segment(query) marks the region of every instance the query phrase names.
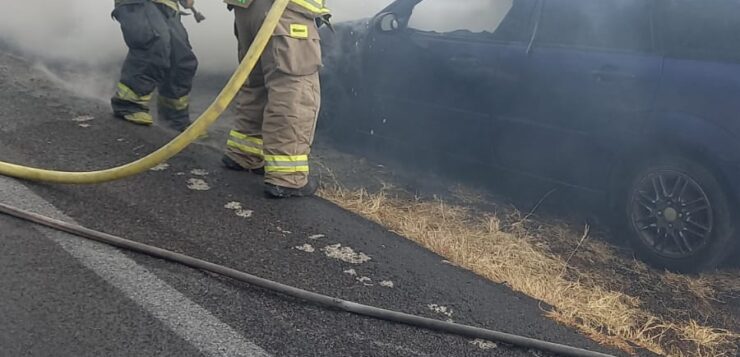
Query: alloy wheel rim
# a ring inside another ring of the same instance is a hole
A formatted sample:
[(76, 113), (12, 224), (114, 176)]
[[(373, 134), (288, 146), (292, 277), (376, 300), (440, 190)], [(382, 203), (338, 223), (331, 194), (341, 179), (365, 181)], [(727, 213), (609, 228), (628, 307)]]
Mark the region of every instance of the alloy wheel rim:
[(664, 257), (675, 259), (688, 258), (706, 246), (710, 242), (715, 226), (712, 205), (706, 193), (696, 181), (685, 173), (671, 170), (663, 170), (648, 174), (634, 187), (631, 199), (631, 222), (643, 243), (654, 252)]

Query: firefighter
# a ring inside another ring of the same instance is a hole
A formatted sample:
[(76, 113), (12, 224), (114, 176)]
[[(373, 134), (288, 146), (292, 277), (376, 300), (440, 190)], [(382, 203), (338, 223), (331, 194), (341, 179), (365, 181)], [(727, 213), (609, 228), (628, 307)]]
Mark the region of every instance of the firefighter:
[(193, 0), (170, 0), (114, 0), (115, 8), (112, 15), (120, 24), (124, 39), (129, 51), (122, 68), (117, 90), (111, 101), (114, 115), (127, 121), (141, 125), (152, 125), (154, 121), (149, 110), (149, 105), (153, 92), (158, 89), (157, 103), (159, 118), (164, 120), (173, 129), (183, 131), (191, 124), (189, 113), (189, 95), (197, 68), (198, 62), (189, 42), (188, 34), (181, 21), (180, 5), (186, 8), (192, 8)]
[[(309, 154), (314, 135), (320, 104), (319, 70), (322, 65), (318, 26), (322, 19), (328, 19), (329, 10), (325, 8), (323, 0), (292, 0), (282, 18), (259, 62), (238, 95), (236, 105), (237, 116), (227, 144), (226, 152), (222, 161), (227, 168), (264, 175), (265, 191), (268, 197), (280, 198), (312, 196), (318, 188), (318, 180), (309, 175)], [(224, 0), (234, 12), (239, 59), (243, 59), (272, 5), (272, 0)]]

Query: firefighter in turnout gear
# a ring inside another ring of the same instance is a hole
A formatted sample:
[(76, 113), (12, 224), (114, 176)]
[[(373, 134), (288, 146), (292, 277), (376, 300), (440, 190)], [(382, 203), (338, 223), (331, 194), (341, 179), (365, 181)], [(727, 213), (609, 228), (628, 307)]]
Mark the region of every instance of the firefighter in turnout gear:
[(130, 122), (141, 125), (153, 125), (153, 119), (148, 107), (153, 93), (158, 88), (158, 108), (159, 118), (164, 120), (172, 128), (183, 132), (190, 124), (189, 107), (189, 95), (198, 64), (197, 59), (192, 50), (186, 30), (181, 22), (180, 5), (190, 8), (195, 0), (114, 0), (115, 8), (112, 15), (120, 24), (124, 39), (129, 51), (122, 68), (117, 90), (111, 101), (114, 115)]
[[(322, 64), (318, 24), (329, 17), (329, 10), (324, 7), (324, 0), (292, 0), (282, 18), (259, 62), (238, 95), (236, 104), (237, 116), (234, 129), (230, 133), (223, 162), (229, 169), (249, 171), (258, 174), (264, 174), (265, 190), (269, 197), (281, 198), (307, 196), (313, 195), (319, 186), (317, 180), (309, 175), (309, 155), (314, 136), (320, 103), (319, 71)], [(239, 60), (243, 59), (272, 5), (272, 0), (224, 0), (235, 13), (235, 30), (238, 42)]]

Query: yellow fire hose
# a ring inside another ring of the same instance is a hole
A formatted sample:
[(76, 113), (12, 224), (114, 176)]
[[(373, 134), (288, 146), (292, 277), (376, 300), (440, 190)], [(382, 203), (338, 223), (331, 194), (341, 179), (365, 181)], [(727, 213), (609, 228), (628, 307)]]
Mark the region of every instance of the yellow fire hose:
[(0, 161), (0, 174), (7, 176), (28, 180), (64, 184), (93, 184), (107, 182), (121, 179), (141, 173), (171, 158), (183, 150), (193, 142), (211, 126), (222, 114), (234, 98), (255, 66), (265, 48), (290, 0), (275, 0), (261, 28), (243, 60), (227, 84), (207, 110), (186, 130), (166, 145), (151, 154), (136, 161), (117, 167), (104, 170), (88, 172), (73, 172), (55, 171), (29, 167)]

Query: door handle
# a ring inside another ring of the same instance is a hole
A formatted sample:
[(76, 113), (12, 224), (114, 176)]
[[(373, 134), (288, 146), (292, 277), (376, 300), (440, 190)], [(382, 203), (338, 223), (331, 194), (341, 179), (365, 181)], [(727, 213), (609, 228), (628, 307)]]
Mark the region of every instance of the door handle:
[(477, 58), (473, 56), (456, 56), (449, 59), (450, 62), (456, 65), (471, 66), (476, 66), (480, 65), (480, 60)]
[(634, 73), (623, 72), (616, 69), (602, 69), (598, 70), (595, 70), (591, 72), (592, 77), (598, 82), (628, 81), (637, 79), (637, 75), (633, 74)]

